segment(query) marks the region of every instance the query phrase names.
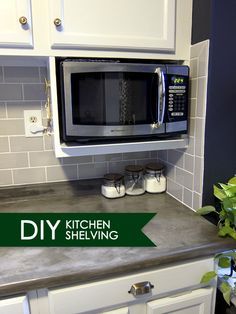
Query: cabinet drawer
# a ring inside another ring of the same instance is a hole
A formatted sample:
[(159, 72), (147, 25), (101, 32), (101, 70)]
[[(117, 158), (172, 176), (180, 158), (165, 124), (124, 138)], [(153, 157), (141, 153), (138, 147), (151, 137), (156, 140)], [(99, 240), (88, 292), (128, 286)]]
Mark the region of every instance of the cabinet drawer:
[[(115, 305), (130, 303), (138, 299), (144, 301), (155, 296), (167, 293), (171, 293), (179, 290), (198, 285), (203, 274), (214, 269), (214, 263), (213, 259), (206, 259), (163, 268), (155, 270), (117, 278), (64, 288), (62, 288), (48, 291), (49, 298), (50, 312), (52, 314), (69, 314), (82, 313), (88, 311), (92, 311), (101, 309), (110, 308)], [(128, 292), (133, 284), (148, 281), (155, 287), (151, 290), (151, 293), (136, 297)]]
[(0, 314), (30, 314), (28, 300), (26, 296), (21, 296), (17, 297), (5, 299), (0, 300)]

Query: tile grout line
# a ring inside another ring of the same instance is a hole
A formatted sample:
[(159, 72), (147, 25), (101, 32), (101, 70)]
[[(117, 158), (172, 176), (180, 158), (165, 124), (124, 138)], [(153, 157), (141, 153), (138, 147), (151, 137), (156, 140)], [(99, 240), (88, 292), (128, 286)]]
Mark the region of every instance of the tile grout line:
[(14, 186), (15, 184), (14, 177), (13, 170), (14, 169), (11, 169), (12, 183)]

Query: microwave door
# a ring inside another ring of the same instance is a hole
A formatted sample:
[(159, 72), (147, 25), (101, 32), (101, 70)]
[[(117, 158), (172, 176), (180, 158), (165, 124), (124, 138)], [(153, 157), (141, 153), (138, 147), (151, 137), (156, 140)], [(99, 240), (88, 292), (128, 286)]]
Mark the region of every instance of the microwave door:
[(70, 87), (65, 90), (70, 94), (67, 95), (66, 118), (66, 132), (68, 136), (85, 137), (107, 137), (136, 136), (160, 134), (165, 133), (165, 126), (163, 122), (165, 106), (165, 87), (164, 72), (162, 67), (157, 68), (153, 65), (145, 66), (132, 64), (94, 65), (94, 63), (87, 67), (83, 64), (81, 71), (77, 68), (69, 68), (65, 74)]

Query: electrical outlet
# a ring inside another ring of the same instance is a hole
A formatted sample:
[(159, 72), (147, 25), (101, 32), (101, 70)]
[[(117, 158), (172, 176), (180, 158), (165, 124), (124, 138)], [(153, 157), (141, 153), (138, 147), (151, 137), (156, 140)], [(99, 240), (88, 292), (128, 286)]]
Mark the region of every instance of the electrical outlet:
[(39, 130), (43, 128), (42, 123), (42, 115), (41, 110), (24, 110), (24, 118), (25, 132), (25, 136), (28, 137), (38, 137), (43, 136), (43, 131), (41, 131), (33, 133), (32, 130), (39, 129)]

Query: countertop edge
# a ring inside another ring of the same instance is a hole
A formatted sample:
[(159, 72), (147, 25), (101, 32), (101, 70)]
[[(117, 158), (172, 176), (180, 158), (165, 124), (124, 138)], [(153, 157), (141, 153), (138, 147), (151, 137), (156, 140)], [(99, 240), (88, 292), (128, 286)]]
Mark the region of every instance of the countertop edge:
[(132, 263), (132, 271), (130, 271), (130, 264), (124, 265), (121, 267), (112, 268), (104, 270), (96, 271), (96, 273), (83, 271), (83, 272), (79, 271), (75, 273), (67, 274), (59, 276), (53, 276), (41, 278), (31, 279), (25, 281), (15, 282), (8, 284), (4, 284), (0, 286), (0, 297), (19, 294), (24, 294), (30, 291), (40, 289), (54, 289), (65, 286), (78, 285), (101, 280), (106, 280), (117, 277), (130, 275), (141, 272), (150, 271), (160, 267), (168, 267), (174, 264), (178, 264), (182, 262), (187, 262), (193, 260), (197, 260), (214, 257), (218, 253), (235, 249), (236, 243), (234, 246), (231, 240), (227, 238), (225, 242), (219, 243), (206, 244), (205, 246), (191, 248), (179, 251), (177, 250), (171, 253), (167, 253), (162, 257), (158, 256), (149, 260), (145, 260), (145, 263), (140, 263), (140, 260), (136, 263)]

